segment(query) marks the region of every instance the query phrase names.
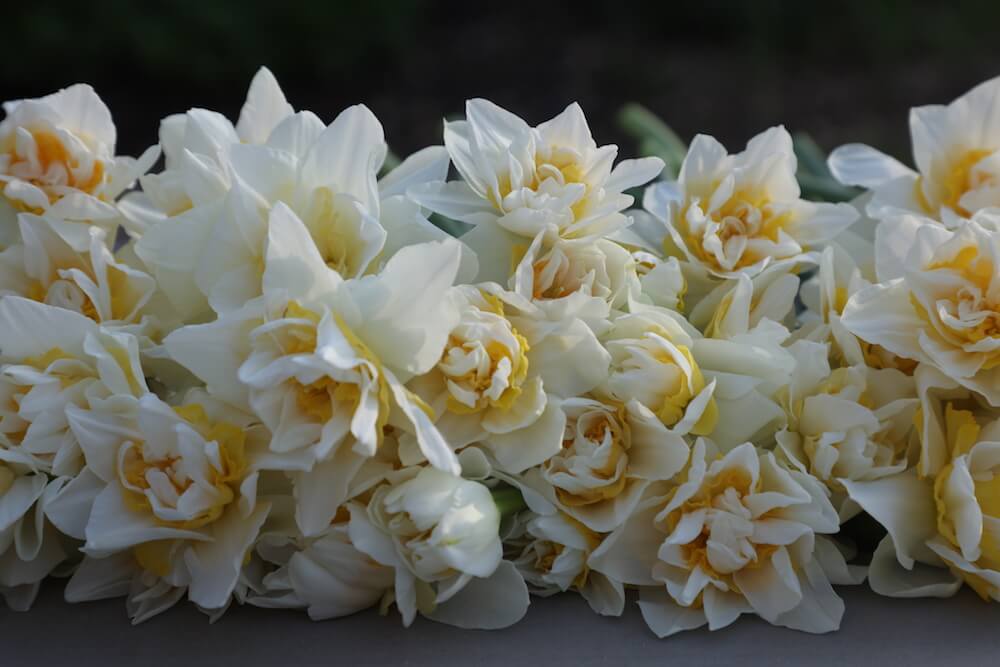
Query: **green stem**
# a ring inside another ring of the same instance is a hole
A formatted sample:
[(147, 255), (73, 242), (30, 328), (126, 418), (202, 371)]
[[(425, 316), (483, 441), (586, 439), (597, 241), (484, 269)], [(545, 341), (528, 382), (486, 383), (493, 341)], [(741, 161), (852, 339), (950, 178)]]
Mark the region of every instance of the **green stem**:
[(517, 513), (527, 508), (527, 506), (520, 491), (515, 488), (506, 486), (494, 489), (491, 492), (494, 502), (498, 510), (502, 517)]

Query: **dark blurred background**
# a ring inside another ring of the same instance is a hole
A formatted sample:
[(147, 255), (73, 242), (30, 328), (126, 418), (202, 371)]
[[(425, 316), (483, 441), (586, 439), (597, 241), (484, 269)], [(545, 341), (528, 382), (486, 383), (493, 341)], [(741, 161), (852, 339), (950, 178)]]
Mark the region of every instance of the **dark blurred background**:
[(296, 109), (310, 108), (328, 123), (343, 106), (362, 101), (382, 119), (391, 146), (399, 155), (440, 140), (441, 117), (461, 113), (464, 98), (485, 96), (537, 124), (576, 99), (583, 105), (599, 143), (617, 142), (629, 153), (635, 147), (615, 121), (624, 102), (640, 102), (666, 120), (685, 140), (698, 131), (710, 132), (735, 149), (758, 130), (777, 123), (811, 134), (824, 150), (848, 141), (870, 142), (910, 162), (906, 112), (913, 105), (946, 102), (982, 80), (1000, 73), (1000, 0), (940, 3), (867, 0), (832, 2), (659, 2), (639, 5), (619, 1), (558, 3), (456, 3), (392, 0), (291, 2), (272, 0), (99, 1), (22, 4), (4, 9), (0, 99), (38, 96), (79, 80), (92, 83), (111, 107), (119, 132), (120, 153), (134, 154), (155, 141), (160, 117), (195, 106), (218, 110), (235, 119), (254, 70), (263, 63), (274, 71)]

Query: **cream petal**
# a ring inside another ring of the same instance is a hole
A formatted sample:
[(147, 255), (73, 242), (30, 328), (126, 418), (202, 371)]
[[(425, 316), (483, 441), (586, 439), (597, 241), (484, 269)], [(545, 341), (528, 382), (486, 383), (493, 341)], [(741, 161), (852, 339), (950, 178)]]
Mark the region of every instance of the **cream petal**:
[(892, 537), (888, 535), (881, 540), (874, 553), (869, 568), (869, 581), (873, 591), (883, 596), (904, 598), (919, 597), (951, 597), (962, 587), (962, 580), (949, 570), (942, 567), (934, 567), (918, 562), (912, 562), (909, 569), (904, 568), (900, 563), (898, 548), (894, 546)]
[(136, 570), (135, 562), (131, 552), (126, 551), (103, 558), (94, 558), (86, 555), (74, 572), (64, 591), (65, 600), (70, 603), (78, 603), (124, 596), (129, 593), (132, 578)]
[(540, 417), (546, 406), (546, 398), (541, 377), (535, 376), (527, 381), (522, 387), (522, 391), (508, 409), (490, 408), (482, 418), (482, 426), (486, 431), (496, 434), (504, 434), (528, 427)]
[(794, 609), (781, 615), (775, 620), (775, 624), (797, 630), (817, 634), (832, 632), (839, 629), (845, 606), (842, 600), (834, 591), (819, 565), (813, 560), (805, 565), (803, 575), (799, 577), (803, 600)]
[(778, 548), (766, 563), (760, 563), (756, 568), (744, 568), (734, 573), (734, 581), (756, 613), (766, 620), (773, 623), (782, 614), (796, 607), (802, 600), (802, 593), (797, 576), (793, 568), (786, 549)]
[(379, 274), (344, 284), (362, 311), (363, 323), (354, 331), (373, 351), (382, 362), (393, 368), (414, 374), (425, 373), (437, 363), (450, 332), (458, 320), (458, 313), (453, 303), (446, 298), (447, 290), (453, 285), (461, 260), (461, 244), (453, 240), (426, 243), (405, 248), (394, 255)]
[(89, 519), (90, 509), (97, 496), (104, 487), (104, 482), (88, 468), (84, 468), (79, 474), (60, 487), (57, 493), (45, 506), (46, 517), (64, 534), (79, 540), (84, 540), (86, 526)]
[(189, 599), (203, 609), (219, 609), (227, 604), (240, 576), (245, 556), (255, 541), (270, 509), (270, 503), (259, 503), (252, 513), (245, 517), (232, 510), (211, 525), (211, 540), (194, 544), (185, 554), (185, 562), (191, 575), (188, 591)]
[(911, 569), (915, 561), (936, 563), (936, 559), (926, 546), (926, 541), (937, 534), (936, 513), (931, 483), (918, 478), (914, 471), (910, 471), (872, 481), (853, 481), (844, 479), (840, 480), (851, 499), (858, 503), (865, 511), (886, 528), (894, 546), (897, 559), (904, 568)]
[(265, 258), (266, 266), (263, 277), (263, 290), (284, 290), (287, 298), (309, 303), (317, 301), (337, 288), (341, 281), (340, 276), (334, 271), (328, 268), (305, 226), (295, 213), (282, 202), (278, 202), (271, 210), (269, 218), (267, 249)]
[(560, 402), (555, 396), (549, 396), (546, 401), (544, 410), (538, 418), (528, 426), (505, 433), (487, 433), (486, 441), (495, 458), (500, 469), (512, 474), (518, 474), (531, 467), (542, 463), (560, 451), (565, 430), (566, 417), (560, 406)]
[(880, 345), (894, 354), (910, 359), (921, 360), (925, 357), (918, 337), (925, 324), (917, 315), (910, 302), (910, 292), (903, 279), (896, 279), (886, 283), (869, 286), (851, 296), (841, 316), (841, 323), (854, 334), (863, 340)]
[(86, 530), (87, 541), (82, 550), (89, 555), (105, 555), (143, 543), (157, 540), (176, 539), (204, 540), (209, 539), (207, 535), (197, 531), (177, 529), (158, 525), (150, 514), (142, 514), (127, 506), (124, 500), (123, 490), (117, 485), (109, 485), (98, 495), (93, 504)]
[(539, 375), (544, 378), (546, 390), (562, 397), (570, 397), (582, 395), (605, 381), (608, 375), (611, 359), (610, 355), (599, 342), (591, 329), (581, 320), (572, 320), (534, 345), (528, 353), (529, 365)]
[(633, 399), (628, 405), (628, 422), (631, 434), (631, 447), (629, 451), (629, 473), (638, 478), (650, 480), (663, 480), (670, 479), (686, 464), (690, 454), (689, 446), (681, 436), (666, 429), (658, 418), (647, 408)]
[(875, 189), (896, 178), (913, 173), (910, 169), (895, 159), (865, 144), (853, 143), (840, 146), (830, 153), (826, 163), (834, 177), (843, 184), (870, 189)]
[(251, 82), (246, 100), (241, 110), (236, 130), (241, 140), (251, 144), (263, 144), (280, 121), (295, 112), (287, 101), (274, 75), (265, 67), (261, 67), (254, 76)]
[(302, 161), (300, 168), (300, 186), (308, 190), (320, 187), (329, 187), (336, 192), (350, 195), (360, 202), (368, 211), (377, 212), (379, 203), (376, 176), (386, 151), (383, 129), (379, 121), (365, 105), (355, 105), (344, 110), (320, 135)]
[(588, 558), (589, 567), (627, 585), (651, 586), (658, 584), (652, 575), (653, 567), (657, 562), (657, 554), (661, 543), (665, 536), (656, 531), (654, 521), (660, 505), (652, 502), (647, 502), (638, 506), (626, 520), (610, 534)]
[(304, 536), (309, 537), (317, 536), (329, 527), (339, 508), (348, 498), (348, 491), (351, 482), (367, 458), (354, 453), (349, 447), (340, 448), (332, 458), (317, 463), (311, 470), (295, 474), (296, 521)]
[(624, 610), (625, 598), (625, 591), (620, 582), (616, 582), (600, 573), (591, 571), (580, 592), (592, 610), (596, 613), (603, 616), (621, 616)]
[(638, 604), (644, 620), (648, 626), (658, 638), (665, 638), (683, 631), (695, 629), (707, 624), (708, 620), (704, 610), (680, 606), (661, 588), (642, 587), (640, 591), (640, 597)]
[(391, 569), (375, 565), (347, 541), (332, 535), (315, 542), (309, 549), (294, 554), (289, 562), (288, 571), (291, 584), (307, 605), (310, 619), (321, 620), (345, 616), (374, 606), (392, 586), (393, 578)]
[(518, 622), (526, 614), (529, 603), (528, 590), (523, 578), (514, 565), (508, 561), (502, 561), (493, 574), (485, 579), (473, 578), (457, 593), (425, 615), (432, 620), (465, 629), (498, 629), (508, 627)]
[(420, 406), (412, 401), (407, 389), (396, 379), (390, 376), (387, 381), (397, 404), (414, 428), (417, 441), (422, 452), (430, 464), (437, 468), (456, 475), (460, 475), (461, 471), (457, 458), (447, 442), (443, 438), (431, 419)]
[(75, 357), (84, 356), (83, 343), (86, 333), (97, 333), (97, 326), (92, 320), (75, 312), (14, 296), (0, 297), (0, 355), (9, 358), (24, 358), (41, 356), (55, 348)]

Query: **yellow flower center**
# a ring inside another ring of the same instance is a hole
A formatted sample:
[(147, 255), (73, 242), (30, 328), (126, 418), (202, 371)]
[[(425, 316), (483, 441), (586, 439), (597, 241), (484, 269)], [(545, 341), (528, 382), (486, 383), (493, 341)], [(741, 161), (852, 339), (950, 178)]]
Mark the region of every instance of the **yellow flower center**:
[[(482, 291), (481, 295), (487, 305), (479, 310), (498, 317), (504, 333), (510, 336), (516, 344), (512, 347), (499, 340), (465, 340), (455, 335), (450, 336), (439, 364), (448, 380), (476, 397), (475, 405), (470, 405), (461, 401), (453, 394), (448, 394), (447, 403), (449, 411), (461, 414), (473, 413), (488, 407), (508, 409), (522, 392), (523, 384), (527, 376), (529, 364), (527, 354), (529, 347), (526, 339), (506, 320), (503, 302), (495, 296)], [(489, 364), (484, 368), (477, 364), (460, 375), (449, 373), (449, 359), (464, 359), (484, 352)], [(504, 386), (497, 397), (495, 394), (494, 384), (498, 382)], [(501, 370), (507, 377), (500, 377)]]
[[(104, 182), (106, 174), (103, 162), (95, 160), (88, 174), (80, 174), (80, 161), (72, 156), (60, 138), (53, 132), (44, 129), (30, 130), (37, 149), (38, 165), (33, 165), (27, 157), (19, 154), (15, 142), (10, 140), (5, 150), (10, 159), (7, 171), (19, 179), (27, 181), (44, 191), (52, 203), (61, 196), (54, 190), (54, 186), (67, 186), (90, 194)], [(25, 210), (18, 202), (13, 202), (18, 208)]]
[[(778, 208), (765, 193), (756, 193), (745, 191), (737, 191), (717, 210), (706, 214), (710, 221), (719, 225), (714, 233), (728, 254), (730, 240), (739, 237), (744, 237), (748, 240), (765, 239), (778, 243), (780, 231), (789, 225), (792, 217), (790, 212), (779, 212)], [(679, 216), (680, 230), (687, 246), (698, 259), (718, 270), (739, 270), (752, 265), (765, 257), (749, 245), (742, 251), (731, 269), (721, 265), (715, 251), (705, 248), (706, 229), (690, 229), (687, 218), (691, 204), (686, 204)], [(664, 243), (664, 249), (669, 254), (673, 248), (668, 236)]]
[[(700, 489), (694, 495), (668, 514), (661, 527), (666, 533), (671, 534), (685, 515), (702, 510), (711, 511), (723, 502), (723, 498), (732, 490), (739, 499), (761, 491), (761, 480), (754, 483), (749, 471), (738, 468), (729, 468), (704, 481)], [(686, 563), (690, 569), (700, 568), (710, 577), (724, 581), (734, 590), (739, 590), (734, 581), (731, 573), (719, 573), (711, 563), (708, 551), (708, 544), (711, 538), (712, 522), (705, 520), (700, 534), (681, 547)], [(753, 544), (755, 557), (746, 567), (759, 567), (779, 548), (775, 545), (765, 544)], [(766, 518), (766, 514), (757, 519)], [(671, 495), (676, 492), (676, 487)]]
[[(987, 156), (991, 155), (995, 151), (978, 149), (965, 152), (958, 159), (954, 161), (941, 183), (942, 191), (941, 204), (950, 208), (963, 217), (970, 217), (974, 212), (966, 209), (960, 203), (961, 198), (968, 192), (985, 184), (990, 180), (988, 176), (983, 174), (973, 174), (974, 167)], [(917, 191), (921, 204), (929, 213), (938, 213), (929, 206), (923, 195), (918, 178)]]
[[(691, 375), (690, 382), (681, 377), (674, 392), (665, 395), (663, 403), (657, 413), (658, 417), (666, 426), (671, 427), (675, 425), (682, 419), (691, 400), (706, 388), (706, 382), (703, 375), (688, 346), (678, 345), (677, 350), (683, 355), (690, 365), (691, 369)], [(715, 430), (719, 417), (719, 411), (714, 395), (709, 400), (704, 412), (690, 431), (694, 435), (709, 435)], [(661, 351), (659, 361), (670, 362)]]
[[(624, 489), (627, 483), (627, 477), (621, 470), (627, 463), (628, 451), (631, 447), (630, 432), (626, 419), (624, 406), (620, 404), (605, 404), (588, 409), (572, 426), (568, 424), (563, 443), (564, 452), (570, 456), (582, 456), (599, 465), (589, 467), (588, 472), (594, 477), (605, 482), (596, 486), (574, 491), (569, 491), (558, 486), (554, 488), (560, 501), (567, 506), (576, 507), (594, 504), (617, 497)], [(597, 459), (594, 452), (578, 451), (576, 441), (580, 436), (596, 448), (608, 444), (605, 457)], [(565, 471), (561, 463), (549, 462), (550, 471)]]
[[(329, 376), (324, 376), (311, 383), (305, 384), (293, 378), (288, 381), (294, 388), (298, 405), (303, 412), (317, 421), (324, 423), (332, 418), (337, 405), (349, 404), (353, 413), (361, 399), (361, 389), (356, 383), (340, 382)], [(319, 314), (293, 301), (286, 306), (284, 318), (305, 320), (306, 322), (289, 327), (286, 331), (289, 339), (284, 344), (284, 353), (289, 355), (314, 353), (316, 349), (317, 340), (316, 327), (321, 319)], [(377, 427), (380, 438), (389, 416), (389, 387), (381, 371), (381, 363), (371, 351), (350, 329), (339, 315), (334, 315), (335, 322), (356, 353), (374, 365), (377, 376), (369, 379), (378, 386), (379, 413)], [(368, 368), (362, 366), (357, 369), (359, 373), (368, 373)]]
[[(980, 440), (981, 428), (971, 411), (955, 409), (950, 401), (945, 407), (945, 424), (946, 438), (952, 460), (969, 452)], [(939, 533), (955, 547), (960, 548), (954, 525), (950, 516), (950, 509), (945, 499), (945, 486), (954, 468), (954, 463), (948, 463), (936, 476), (934, 484), (934, 497), (937, 510), (937, 524)], [(974, 478), (974, 495), (983, 516), (1000, 520), (1000, 475), (993, 474), (986, 478)], [(990, 531), (983, 531), (980, 543), (981, 554), (975, 565), (983, 569), (1000, 570), (1000, 540)], [(984, 600), (989, 598), (995, 587), (979, 576), (953, 568)]]
[[(950, 312), (954, 319), (962, 321), (963, 327), (941, 320), (942, 324), (954, 338), (953, 342), (962, 346), (975, 344), (986, 338), (1000, 338), (1000, 305), (990, 299), (990, 286), (995, 274), (995, 267), (991, 259), (980, 255), (977, 246), (966, 246), (950, 259), (931, 263), (926, 267), (926, 271), (948, 271), (961, 277), (966, 284), (952, 296)], [(981, 369), (988, 370), (1000, 365), (1000, 350), (985, 353), (986, 359)], [(911, 302), (917, 314), (926, 322), (930, 322), (930, 315), (925, 307), (911, 295)]]
[(211, 503), (186, 520), (165, 520), (157, 517), (147, 492), (154, 490), (161, 499), (164, 489), (153, 489), (150, 473), (156, 471), (163, 473), (156, 478), (167, 480), (170, 486), (170, 495), (177, 499), (196, 482), (184, 471), (180, 454), (151, 458), (143, 442), (129, 442), (124, 445), (127, 449), (121, 461), (119, 475), (124, 487), (126, 501), (133, 509), (152, 514), (159, 524), (181, 529), (197, 529), (217, 520), (227, 505), (233, 501), (246, 469), (245, 445), (246, 437), (244, 429), (228, 422), (210, 422), (202, 406), (194, 404), (175, 408), (175, 412), (209, 443), (217, 443), (218, 457), (202, 470), (215, 493)]

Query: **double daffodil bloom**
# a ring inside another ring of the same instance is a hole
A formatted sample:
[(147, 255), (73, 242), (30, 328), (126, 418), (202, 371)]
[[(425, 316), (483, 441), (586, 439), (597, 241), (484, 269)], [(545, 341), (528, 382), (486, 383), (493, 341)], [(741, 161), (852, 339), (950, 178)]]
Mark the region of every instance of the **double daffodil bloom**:
[[(78, 84), (44, 97), (4, 103), (6, 116), (0, 125), (0, 242), (10, 240), (15, 212), (24, 211), (46, 214), (57, 220), (95, 224), (112, 230), (121, 219), (115, 200), (155, 163), (159, 154), (159, 147), (148, 148), (138, 160), (115, 155), (116, 130), (109, 110), (90, 86)], [(86, 232), (86, 225), (79, 225), (79, 232)]]
[(994, 78), (977, 86), (948, 105), (929, 105), (911, 109), (909, 121), (915, 171), (871, 147), (861, 144), (849, 144), (836, 149), (829, 157), (830, 170), (842, 183), (870, 188), (874, 194), (867, 206), (868, 214), (880, 219), (906, 212), (930, 217), (952, 228), (982, 210), (1000, 205), (1000, 78)]
[(623, 583), (641, 586), (639, 604), (647, 624), (660, 638), (706, 625), (712, 630), (727, 626), (744, 613), (756, 614), (770, 623), (814, 633), (837, 630), (845, 606), (830, 585), (831, 578), (845, 584), (852, 576), (838, 552), (820, 536), (838, 531), (837, 516), (818, 482), (806, 473), (782, 468), (771, 453), (760, 452), (747, 442), (723, 456), (711, 454), (711, 444), (700, 438), (692, 449), (687, 466), (664, 494), (648, 498), (590, 555), (589, 566)]
[(297, 479), (300, 524), (306, 535), (316, 535), (326, 527), (344, 500), (342, 484), (328, 484), (329, 474), (349, 475), (377, 452), (386, 426), (394, 425), (414, 434), (422, 455), (435, 466), (458, 473), (456, 457), (433, 424), (433, 412), (403, 385), (410, 377), (428, 372), (439, 360), (459, 316), (453, 302), (447, 298), (461, 261), (461, 248), (456, 241), (411, 245), (393, 256), (379, 274), (346, 281), (323, 261), (304, 223), (286, 206), (279, 203), (270, 212), (262, 296), (208, 324), (183, 326), (164, 341), (170, 355), (207, 384), (209, 392), (255, 413), (274, 433), (269, 449), (301, 472)]
[(815, 203), (803, 200), (795, 177), (796, 163), (790, 135), (783, 127), (774, 127), (754, 137), (743, 152), (731, 156), (717, 140), (705, 135), (697, 135), (692, 142), (676, 182), (653, 184), (646, 192), (643, 207), (666, 225), (669, 233), (665, 253), (681, 258), (718, 279), (733, 278), (742, 273), (753, 276), (774, 263), (816, 262), (813, 252), (856, 221), (859, 213), (848, 204)]
[[(220, 610), (228, 604), (240, 574), (245, 557), (269, 511), (269, 502), (257, 502), (258, 457), (266, 452), (269, 433), (247, 415), (195, 391), (182, 406), (169, 406), (152, 394), (145, 394), (131, 410), (68, 408), (68, 417), (85, 455), (88, 470), (67, 485), (48, 513), (67, 535), (86, 540), (83, 549), (90, 563), (76, 572), (66, 595), (75, 602), (94, 598), (112, 585), (107, 578), (127, 584), (136, 574), (145, 573), (175, 589), (186, 590), (189, 598), (205, 610)], [(111, 558), (113, 572), (101, 567), (99, 561)]]
[(1000, 260), (1000, 233), (971, 221), (953, 231), (907, 215), (888, 219), (879, 226), (876, 239), (879, 277), (882, 282), (858, 291), (847, 302), (840, 320), (846, 328), (865, 342), (877, 345), (900, 357), (931, 365), (956, 382), (980, 394), (994, 406), (1000, 405), (1000, 276), (996, 269)]
[(409, 195), (418, 203), (449, 218), (477, 226), (463, 237), (481, 259), (479, 279), (506, 283), (516, 247), (543, 232), (550, 240), (555, 237), (583, 242), (605, 237), (629, 224), (629, 218), (621, 212), (632, 204), (632, 197), (623, 191), (647, 182), (659, 174), (664, 164), (658, 157), (623, 161), (613, 167), (618, 148), (612, 145), (597, 147), (580, 106), (574, 103), (556, 117), (534, 128), (518, 117), (486, 100), (476, 99), (466, 103), (466, 120), (445, 123), (445, 146), (462, 180), (431, 182), (409, 188)]

